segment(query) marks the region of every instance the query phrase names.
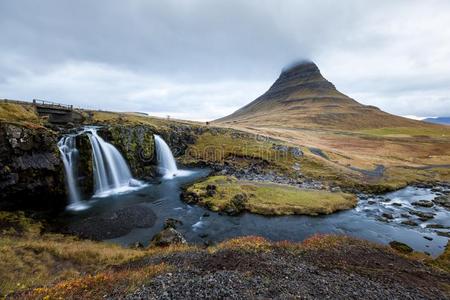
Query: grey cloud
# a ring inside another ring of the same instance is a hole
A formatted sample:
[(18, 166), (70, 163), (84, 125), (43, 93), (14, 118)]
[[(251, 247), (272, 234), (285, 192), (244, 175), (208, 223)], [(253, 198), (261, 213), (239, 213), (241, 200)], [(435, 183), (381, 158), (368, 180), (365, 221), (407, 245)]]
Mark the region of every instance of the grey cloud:
[[(365, 103), (369, 102), (398, 114), (412, 114), (411, 105), (405, 105), (407, 97), (416, 101), (414, 114), (450, 114), (450, 105), (446, 107), (441, 103), (448, 103), (450, 71), (441, 66), (450, 60), (450, 30), (446, 25), (450, 15), (449, 1), (363, 1), (359, 0), (337, 1), (270, 1), (266, 0), (230, 1), (171, 0), (160, 1), (78, 0), (0, 1), (0, 97), (22, 98), (29, 99), (34, 97), (55, 98), (73, 102), (78, 105), (117, 110), (136, 110), (185, 116), (192, 119), (203, 119), (220, 117), (252, 100), (269, 86), (284, 66), (299, 59), (311, 59), (318, 63), (324, 74), (344, 92)], [(431, 100), (418, 102), (420, 97)]]

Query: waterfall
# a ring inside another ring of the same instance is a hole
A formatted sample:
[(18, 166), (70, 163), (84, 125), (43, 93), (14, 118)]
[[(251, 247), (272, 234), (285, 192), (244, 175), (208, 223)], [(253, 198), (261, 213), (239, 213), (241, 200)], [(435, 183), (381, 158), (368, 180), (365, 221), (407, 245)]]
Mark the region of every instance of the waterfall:
[(93, 156), (93, 169), (95, 192), (94, 196), (101, 197), (127, 190), (131, 187), (141, 185), (138, 181), (133, 179), (129, 168), (125, 160), (118, 150), (111, 144), (103, 140), (97, 133), (97, 129), (92, 127), (85, 128), (85, 129), (91, 144)]
[(93, 162), (94, 192), (94, 197), (103, 197), (122, 192), (133, 190), (142, 186), (140, 181), (133, 179), (129, 168), (125, 160), (118, 150), (111, 144), (102, 139), (97, 133), (96, 127), (86, 127), (83, 131), (77, 134), (72, 134), (62, 137), (58, 144), (64, 166), (69, 197), (70, 202), (69, 209), (78, 210), (88, 207), (85, 202), (80, 200), (80, 194), (78, 184), (78, 165), (79, 153), (76, 147), (76, 137), (85, 133), (88, 137), (91, 145)]
[(157, 158), (158, 166), (160, 170), (163, 174), (165, 178), (171, 178), (177, 175), (178, 170), (176, 164), (174, 157), (169, 147), (165, 141), (158, 135), (154, 135), (155, 143)]
[(77, 173), (78, 151), (76, 147), (76, 135), (67, 135), (62, 138), (58, 143), (58, 147), (61, 154), (62, 159), (66, 176), (66, 184), (68, 189), (69, 195), (70, 208), (75, 210), (79, 210), (85, 207), (81, 202), (79, 189), (76, 181), (78, 176), (77, 177)]
[(160, 171), (165, 179), (171, 179), (177, 176), (186, 176), (192, 173), (191, 171), (182, 170), (178, 170), (174, 157), (169, 147), (165, 141), (158, 135), (154, 135), (158, 167)]

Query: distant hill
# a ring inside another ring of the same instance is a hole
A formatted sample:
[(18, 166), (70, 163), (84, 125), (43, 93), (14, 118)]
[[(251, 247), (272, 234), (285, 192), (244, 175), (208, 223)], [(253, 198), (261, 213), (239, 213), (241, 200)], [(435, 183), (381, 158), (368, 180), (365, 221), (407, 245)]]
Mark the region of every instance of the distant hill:
[(232, 125), (250, 126), (306, 128), (356, 129), (390, 127), (406, 127), (419, 125), (420, 122), (389, 114), (373, 106), (364, 105), (338, 91), (334, 85), (323, 77), (317, 65), (308, 61), (304, 61), (284, 70), (269, 90), (257, 99), (228, 116), (217, 120), (214, 122)]
[(438, 124), (450, 125), (450, 117), (439, 117), (435, 118), (428, 118), (423, 120), (423, 121), (431, 123)]

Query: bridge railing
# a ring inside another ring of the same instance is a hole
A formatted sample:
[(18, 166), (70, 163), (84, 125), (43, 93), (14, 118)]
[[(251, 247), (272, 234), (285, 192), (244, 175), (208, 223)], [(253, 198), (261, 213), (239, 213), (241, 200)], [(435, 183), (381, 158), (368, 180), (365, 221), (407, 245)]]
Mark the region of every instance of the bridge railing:
[(73, 105), (67, 105), (54, 102), (37, 99), (33, 99), (33, 105), (38, 105), (45, 106), (49, 107), (62, 109), (73, 110)]

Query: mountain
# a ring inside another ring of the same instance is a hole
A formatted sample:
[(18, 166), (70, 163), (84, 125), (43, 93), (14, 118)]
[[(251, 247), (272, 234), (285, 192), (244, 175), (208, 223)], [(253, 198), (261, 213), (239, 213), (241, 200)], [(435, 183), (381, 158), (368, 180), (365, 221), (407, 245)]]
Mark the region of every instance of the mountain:
[(390, 127), (412, 126), (418, 124), (418, 122), (386, 113), (375, 107), (364, 105), (338, 91), (334, 85), (323, 77), (317, 65), (309, 61), (304, 61), (283, 70), (278, 78), (268, 91), (252, 102), (230, 115), (215, 121), (216, 122), (231, 125), (273, 127), (312, 128), (356, 129)]
[(450, 125), (450, 117), (437, 117), (435, 118), (428, 118), (423, 120), (423, 121), (436, 124)]

